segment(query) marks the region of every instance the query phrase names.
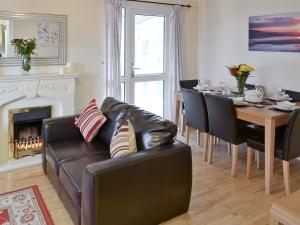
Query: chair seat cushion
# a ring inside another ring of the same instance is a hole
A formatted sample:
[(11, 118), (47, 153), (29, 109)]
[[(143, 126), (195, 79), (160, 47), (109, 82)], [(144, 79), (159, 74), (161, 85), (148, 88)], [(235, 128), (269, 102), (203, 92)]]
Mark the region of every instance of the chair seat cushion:
[(70, 139), (68, 140), (62, 141), (48, 144), (47, 147), (48, 147), (47, 152), (47, 161), (51, 164), (53, 164), (53, 169), (55, 169), (57, 175), (59, 175), (59, 170), (60, 164), (64, 161), (80, 158), (84, 156), (87, 156), (101, 153), (103, 152), (109, 154), (109, 147), (104, 144), (100, 141), (96, 140), (90, 143), (86, 142), (82, 139)]
[(86, 166), (89, 164), (106, 160), (110, 159), (110, 153), (108, 152), (103, 152), (98, 154), (81, 157), (77, 159), (65, 161), (61, 163), (59, 178), (60, 186), (61, 184), (68, 193), (69, 193), (72, 200), (75, 204), (80, 206), (81, 204), (81, 194), (82, 180), (83, 172)]
[[(265, 152), (265, 144), (264, 146), (265, 140), (264, 133), (264, 129), (259, 130), (261, 131), (256, 132), (256, 135), (251, 137), (247, 139), (247, 145), (252, 148), (261, 152)], [(284, 159), (283, 142), (283, 137), (285, 129), (285, 127), (280, 127), (276, 129), (275, 146), (275, 157), (279, 158), (280, 159)]]
[(254, 136), (256, 132), (255, 129), (251, 128), (247, 125), (246, 124), (242, 124), (238, 123), (237, 130), (237, 135), (238, 133), (237, 139), (237, 143), (232, 143), (235, 144), (241, 144), (246, 142), (248, 137)]

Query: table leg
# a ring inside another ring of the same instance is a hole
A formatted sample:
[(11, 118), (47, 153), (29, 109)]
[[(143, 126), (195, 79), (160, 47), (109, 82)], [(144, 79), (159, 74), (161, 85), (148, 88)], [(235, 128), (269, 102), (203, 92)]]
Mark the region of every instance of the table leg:
[(272, 184), (273, 171), (274, 161), (275, 138), (275, 133), (276, 127), (275, 120), (270, 119), (266, 119), (265, 122), (265, 191), (267, 194), (271, 194), (272, 190), (271, 184)]

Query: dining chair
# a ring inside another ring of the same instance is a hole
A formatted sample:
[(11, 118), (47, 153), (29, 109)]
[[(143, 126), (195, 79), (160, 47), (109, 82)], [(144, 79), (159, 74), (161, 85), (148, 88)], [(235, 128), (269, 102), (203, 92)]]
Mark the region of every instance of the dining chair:
[(298, 92), (290, 90), (285, 90), (285, 93), (289, 95), (290, 99), (291, 98), (293, 99), (290, 101), (295, 102), (299, 102), (300, 100), (300, 92)]
[[(255, 160), (257, 163), (257, 168), (260, 169), (260, 153), (259, 151), (255, 151)], [(247, 83), (246, 82), (245, 87), (248, 90), (254, 90), (256, 89), (256, 85), (255, 84), (251, 84)], [(259, 126), (248, 122), (244, 122), (246, 125), (246, 123), (254, 128), (259, 128)], [(262, 85), (263, 89), (265, 88)]]
[(239, 122), (237, 118), (236, 113), (232, 99), (221, 96), (210, 94), (205, 94), (205, 99), (207, 104), (208, 114), (209, 132), (210, 136), (209, 140), (208, 161), (211, 165), (213, 154), (213, 136), (224, 140), (232, 144), (232, 161), (231, 176), (236, 176), (236, 172), (238, 157), (238, 145), (246, 142), (249, 137), (255, 135), (254, 129), (251, 128), (244, 124)]
[(198, 80), (196, 79), (192, 79), (194, 80), (180, 80), (179, 83), (180, 89), (183, 88), (189, 89), (193, 89), (193, 87), (197, 86), (198, 82)]
[[(290, 90), (285, 90), (285, 93), (289, 95), (290, 98), (292, 98), (291, 102), (300, 102), (300, 92), (298, 92)], [(255, 159), (257, 163), (257, 169), (260, 169), (260, 151), (256, 150), (258, 151), (255, 151)], [(285, 130), (284, 128), (286, 128), (286, 126), (283, 127), (284, 130)], [(278, 132), (278, 129), (276, 129), (276, 132)]]
[(203, 161), (207, 161), (208, 144), (209, 134), (208, 135), (209, 128), (207, 108), (205, 100), (203, 93), (199, 92), (195, 90), (191, 89), (182, 88), (181, 90), (183, 97), (185, 109), (186, 117), (186, 144), (189, 144), (189, 132), (190, 128), (193, 128), (197, 130), (197, 141), (198, 147), (200, 144), (200, 133), (203, 132), (204, 134), (204, 148)]
[[(180, 80), (179, 82), (179, 86), (181, 90), (183, 88), (188, 89), (193, 89), (198, 84), (198, 80), (196, 79), (192, 79), (194, 80)], [(180, 107), (180, 128), (181, 134), (183, 137), (185, 128), (186, 121), (185, 110), (184, 103), (182, 103)]]
[(250, 84), (246, 83), (245, 86), (246, 89), (249, 90), (255, 90), (256, 88), (254, 84)]
[[(283, 168), (284, 184), (286, 195), (290, 195), (290, 185), (289, 170), (290, 160), (294, 159), (300, 156), (300, 137), (299, 139), (300, 131), (300, 109), (298, 109), (293, 111), (291, 118), (287, 126), (283, 126), (280, 130), (276, 130), (275, 141), (275, 157), (281, 159), (283, 162)], [(264, 153), (265, 148), (264, 143), (264, 133), (262, 133), (247, 139), (247, 174), (248, 178), (252, 178), (252, 157), (254, 149)]]

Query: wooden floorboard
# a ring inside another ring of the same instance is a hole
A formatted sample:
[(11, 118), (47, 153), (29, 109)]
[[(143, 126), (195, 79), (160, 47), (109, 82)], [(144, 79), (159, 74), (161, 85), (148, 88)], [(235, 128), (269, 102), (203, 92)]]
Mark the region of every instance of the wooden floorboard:
[[(230, 175), (231, 159), (227, 152), (227, 144), (221, 141), (216, 147), (214, 153), (213, 164), (209, 165), (202, 161), (202, 147), (196, 147), (196, 132), (191, 131), (190, 135), (193, 152), (193, 186), (190, 210), (185, 214), (164, 223), (161, 225), (251, 225), (264, 225), (268, 224), (268, 211), (272, 201), (284, 195), (282, 168), (281, 161), (275, 159), (275, 170), (273, 188), (273, 193), (270, 197), (264, 193), (264, 169), (258, 170), (254, 168), (253, 178), (249, 180), (246, 176), (246, 150), (245, 146), (241, 146), (239, 153), (239, 158), (237, 170), (237, 177), (233, 178)], [(10, 172), (0, 173), (0, 193), (6, 192), (32, 185), (38, 185), (45, 202), (56, 225), (69, 225), (73, 224), (63, 205), (57, 195), (47, 178), (43, 174), (41, 166), (34, 166), (28, 168), (11, 171)], [(300, 188), (300, 161), (296, 160), (291, 162), (291, 189), (292, 191)], [(201, 143), (203, 143), (203, 134), (201, 137)]]

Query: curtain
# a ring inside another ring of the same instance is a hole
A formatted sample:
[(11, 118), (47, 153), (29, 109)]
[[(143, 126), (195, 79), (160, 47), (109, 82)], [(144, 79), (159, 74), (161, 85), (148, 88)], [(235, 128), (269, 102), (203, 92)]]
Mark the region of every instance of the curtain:
[(113, 97), (119, 100), (121, 99), (121, 94), (120, 73), (121, 70), (120, 65), (121, 39), (122, 23), (122, 8), (125, 0), (106, 0), (106, 59), (106, 91), (107, 96)]
[(169, 51), (168, 53), (169, 57), (168, 68), (168, 76), (166, 80), (166, 84), (168, 92), (168, 98), (166, 98), (165, 111), (165, 117), (170, 120), (175, 121), (175, 109), (177, 92), (179, 89), (179, 82), (182, 78), (182, 33), (183, 11), (183, 7), (175, 5), (177, 6), (173, 6), (172, 12), (170, 17), (169, 36), (169, 45), (168, 47)]

